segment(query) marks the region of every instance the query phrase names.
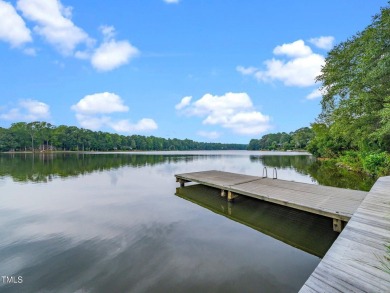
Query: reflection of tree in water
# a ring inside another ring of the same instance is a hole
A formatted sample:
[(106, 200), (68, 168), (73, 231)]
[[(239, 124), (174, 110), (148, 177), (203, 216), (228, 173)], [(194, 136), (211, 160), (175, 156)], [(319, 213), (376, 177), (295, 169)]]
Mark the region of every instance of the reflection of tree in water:
[(317, 180), (319, 184), (324, 185), (353, 189), (360, 190), (369, 191), (375, 182), (376, 180), (375, 178), (370, 176), (355, 172), (349, 171), (343, 168), (337, 167), (334, 162), (328, 161), (318, 161), (310, 165), (308, 169), (310, 176)]
[(305, 155), (288, 156), (272, 155), (265, 156), (250, 156), (251, 163), (256, 161), (260, 162), (265, 166), (270, 167), (274, 167), (280, 169), (294, 169), (298, 172), (304, 174), (308, 174), (307, 167), (315, 162), (315, 158), (311, 156)]
[(127, 166), (138, 167), (151, 166), (164, 163), (176, 163), (184, 160), (185, 162), (196, 160), (199, 156), (189, 156), (175, 155), (165, 156), (161, 155), (111, 154), (87, 154), (53, 153), (51, 154), (6, 154), (0, 155), (0, 177), (11, 176), (15, 181), (22, 182), (48, 182), (57, 177), (65, 178), (70, 177), (109, 170)]
[(317, 161), (314, 157), (305, 155), (291, 156), (273, 156), (250, 156), (251, 162), (261, 162), (264, 166), (285, 169), (291, 168), (301, 174), (309, 175), (321, 185), (331, 186), (343, 188), (355, 189), (368, 191), (375, 182), (375, 178), (362, 174), (354, 172), (338, 167), (332, 161)]

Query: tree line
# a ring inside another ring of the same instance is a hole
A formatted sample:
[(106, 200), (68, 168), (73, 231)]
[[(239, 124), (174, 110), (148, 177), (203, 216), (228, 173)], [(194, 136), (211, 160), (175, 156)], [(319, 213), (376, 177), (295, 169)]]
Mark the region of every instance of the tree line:
[(312, 129), (308, 127), (305, 127), (289, 133), (283, 132), (266, 134), (259, 139), (251, 139), (248, 146), (248, 150), (294, 150), (305, 149), (310, 141), (314, 137), (314, 133)]
[(189, 139), (168, 139), (152, 136), (131, 135), (127, 136), (118, 134), (99, 131), (94, 131), (73, 126), (61, 125), (57, 127), (47, 122), (41, 121), (28, 123), (24, 122), (13, 123), (9, 128), (0, 128), (0, 151), (4, 152), (11, 151), (49, 151), (53, 150), (62, 151), (100, 151), (163, 150), (243, 150), (247, 149), (247, 144), (236, 144), (214, 143), (197, 142)]

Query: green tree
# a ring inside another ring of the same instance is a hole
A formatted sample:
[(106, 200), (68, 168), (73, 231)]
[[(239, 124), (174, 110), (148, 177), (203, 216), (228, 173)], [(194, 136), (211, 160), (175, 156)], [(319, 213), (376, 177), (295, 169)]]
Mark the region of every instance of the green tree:
[(37, 137), (41, 128), (41, 126), (40, 122), (36, 121), (35, 122), (31, 122), (27, 124), (27, 131), (31, 139), (31, 148), (34, 153), (35, 150), (34, 141)]
[(339, 136), (350, 148), (362, 150), (381, 150), (390, 151), (390, 9), (388, 6), (381, 9), (380, 13), (374, 16), (372, 23), (365, 29), (346, 41), (339, 44), (329, 52), (321, 74), (317, 79), (321, 83), (324, 94), (321, 102), (322, 112), (319, 117), (318, 122), (326, 125), (329, 129), (329, 133), (331, 137)]
[(30, 136), (29, 136), (27, 123), (23, 122), (19, 122), (17, 123), (13, 123), (9, 129), (10, 134), (12, 138), (16, 141), (15, 149), (24, 150), (26, 151), (29, 146), (31, 145), (30, 142)]

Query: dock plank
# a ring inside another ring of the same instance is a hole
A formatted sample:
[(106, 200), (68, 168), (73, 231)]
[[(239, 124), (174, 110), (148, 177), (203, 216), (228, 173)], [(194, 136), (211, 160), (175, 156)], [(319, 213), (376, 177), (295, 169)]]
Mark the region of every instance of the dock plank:
[(233, 192), (233, 193), (248, 196), (286, 206), (344, 221), (348, 221), (357, 208), (365, 197), (367, 192), (304, 183), (281, 180), (275, 180), (268, 178), (211, 170), (212, 171), (195, 172), (175, 175), (177, 178)]
[(390, 274), (385, 272), (381, 262), (384, 258), (386, 254), (386, 247), (390, 242), (390, 176), (380, 178), (376, 183), (353, 215), (347, 225), (309, 278), (299, 292), (304, 293), (309, 292), (313, 292), (313, 288), (319, 292), (342, 292), (345, 288), (349, 292), (390, 292)]

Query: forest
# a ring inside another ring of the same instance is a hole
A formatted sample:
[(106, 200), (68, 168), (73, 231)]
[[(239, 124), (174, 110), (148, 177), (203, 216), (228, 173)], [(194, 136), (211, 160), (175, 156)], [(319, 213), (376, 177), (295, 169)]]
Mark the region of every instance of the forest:
[(305, 127), (289, 133), (283, 132), (266, 134), (259, 139), (251, 139), (248, 146), (248, 150), (285, 150), (283, 151), (292, 150), (304, 150), (308, 144), (314, 136), (314, 133), (312, 129), (308, 127)]
[(198, 142), (188, 139), (181, 140), (176, 138), (172, 139), (168, 139), (157, 137), (136, 135), (126, 136), (113, 133), (98, 131), (93, 131), (72, 126), (61, 125), (57, 127), (49, 123), (40, 121), (27, 123), (23, 122), (14, 123), (8, 128), (0, 128), (0, 152), (13, 151), (54, 151), (127, 151), (136, 150), (140, 151), (161, 150), (243, 150), (247, 149), (247, 144), (235, 144), (213, 143)]

